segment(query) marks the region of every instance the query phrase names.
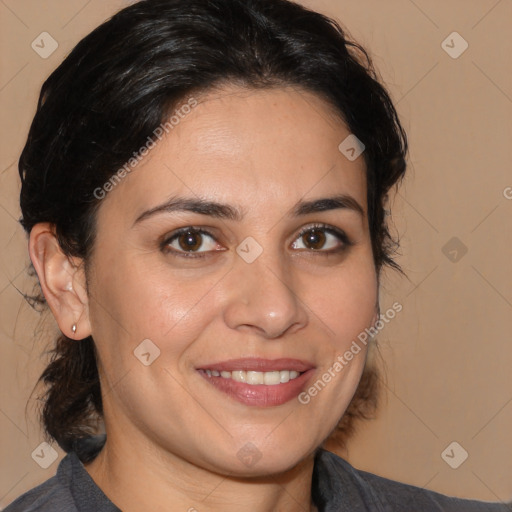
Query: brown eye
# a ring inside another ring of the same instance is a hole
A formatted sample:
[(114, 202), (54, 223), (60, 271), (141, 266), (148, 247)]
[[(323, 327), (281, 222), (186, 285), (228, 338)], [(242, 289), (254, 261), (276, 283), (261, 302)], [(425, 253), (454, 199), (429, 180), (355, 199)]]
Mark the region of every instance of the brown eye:
[(326, 239), (325, 233), (321, 230), (313, 229), (309, 231), (302, 235), (302, 239), (306, 246), (311, 249), (317, 250), (322, 248), (325, 243)]
[(163, 242), (161, 248), (167, 253), (171, 253), (175, 255), (191, 257), (203, 257), (209, 253), (218, 250), (218, 244), (216, 244), (215, 239), (209, 232), (197, 228), (187, 227), (177, 231)]
[(182, 250), (186, 251), (194, 251), (200, 248), (202, 244), (202, 234), (197, 232), (188, 231), (187, 232), (180, 234), (177, 239), (179, 245)]
[(325, 225), (313, 225), (304, 229), (298, 234), (298, 238), (292, 244), (292, 249), (302, 249), (326, 255), (346, 250), (350, 246), (354, 244), (343, 231), (339, 229)]

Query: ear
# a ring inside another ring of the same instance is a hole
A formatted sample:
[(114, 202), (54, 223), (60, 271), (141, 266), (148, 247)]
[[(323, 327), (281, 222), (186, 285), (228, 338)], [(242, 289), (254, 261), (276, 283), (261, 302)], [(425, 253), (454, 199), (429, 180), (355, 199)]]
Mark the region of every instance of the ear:
[[(79, 340), (85, 338), (91, 334), (88, 303), (83, 265), (83, 260), (65, 255), (61, 248), (55, 235), (54, 225), (49, 223), (38, 223), (31, 230), (28, 247), (31, 260), (37, 273), (42, 290), (48, 304), (63, 334), (70, 338)], [(72, 329), (72, 325), (76, 325), (76, 333)]]

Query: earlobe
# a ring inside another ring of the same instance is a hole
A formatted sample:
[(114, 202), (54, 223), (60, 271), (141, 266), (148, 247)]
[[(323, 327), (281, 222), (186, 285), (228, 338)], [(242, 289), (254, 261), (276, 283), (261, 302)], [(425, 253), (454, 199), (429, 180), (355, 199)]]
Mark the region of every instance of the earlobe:
[(38, 276), (44, 296), (63, 334), (70, 338), (79, 340), (89, 336), (91, 332), (88, 311), (88, 299), (85, 287), (85, 275), (82, 266), (75, 259), (65, 254), (62, 250), (55, 235), (54, 226), (49, 223), (38, 223), (31, 230), (29, 241), (29, 251), (30, 257)]

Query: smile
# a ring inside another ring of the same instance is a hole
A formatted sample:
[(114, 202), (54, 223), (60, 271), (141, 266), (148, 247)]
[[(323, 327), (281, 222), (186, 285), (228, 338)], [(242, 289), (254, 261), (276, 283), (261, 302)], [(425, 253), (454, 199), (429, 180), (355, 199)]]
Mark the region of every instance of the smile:
[(251, 385), (276, 385), (288, 382), (300, 376), (300, 372), (293, 370), (270, 371), (266, 372), (237, 370), (233, 371), (222, 371), (206, 369), (204, 371), (208, 377), (220, 377), (226, 379), (231, 379), (237, 382), (244, 383)]
[(272, 360), (264, 358), (243, 358), (213, 363), (209, 362), (199, 366), (195, 369), (209, 385), (222, 395), (249, 406), (269, 407), (282, 405), (296, 398), (305, 388), (315, 373), (315, 367), (313, 363), (292, 358), (284, 358)]

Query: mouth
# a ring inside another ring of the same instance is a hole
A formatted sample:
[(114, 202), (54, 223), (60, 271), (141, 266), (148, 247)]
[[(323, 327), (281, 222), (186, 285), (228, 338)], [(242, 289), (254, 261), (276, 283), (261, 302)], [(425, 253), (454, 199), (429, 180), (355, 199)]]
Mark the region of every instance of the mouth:
[(297, 378), (304, 372), (300, 372), (293, 370), (285, 370), (264, 372), (239, 370), (229, 371), (220, 371), (207, 369), (198, 371), (205, 372), (208, 377), (219, 377), (227, 379), (231, 379), (237, 382), (245, 383), (249, 385), (276, 385), (288, 382)]
[(246, 405), (265, 407), (281, 405), (291, 400), (300, 394), (314, 371), (314, 366), (310, 363), (294, 359), (285, 359), (271, 360), (256, 358), (249, 358), (226, 361), (218, 363), (205, 365), (197, 369), (198, 373), (217, 390), (233, 399)]

